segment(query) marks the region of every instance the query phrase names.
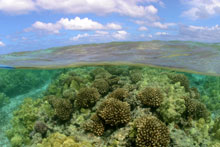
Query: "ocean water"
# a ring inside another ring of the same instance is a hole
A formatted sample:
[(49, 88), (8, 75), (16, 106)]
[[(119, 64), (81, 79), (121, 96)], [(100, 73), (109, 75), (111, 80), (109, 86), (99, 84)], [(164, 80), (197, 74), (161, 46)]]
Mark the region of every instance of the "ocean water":
[(199, 74), (187, 72), (179, 72), (175, 70), (146, 66), (139, 66), (122, 64), (114, 65), (91, 65), (84, 66), (52, 69), (42, 68), (35, 68), (23, 69), (19, 68), (11, 69), (0, 68), (0, 147), (7, 147), (71, 147), (142, 147), (146, 146), (159, 147), (220, 147), (220, 77), (206, 74)]

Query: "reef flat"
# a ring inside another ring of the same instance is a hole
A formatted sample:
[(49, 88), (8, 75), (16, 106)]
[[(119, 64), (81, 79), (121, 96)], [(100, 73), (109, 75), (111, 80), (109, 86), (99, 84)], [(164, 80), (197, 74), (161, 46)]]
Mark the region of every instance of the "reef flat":
[(13, 68), (46, 68), (44, 69), (53, 68), (61, 68), (79, 66), (83, 65), (106, 64), (112, 64), (117, 65), (121, 64), (157, 66), (166, 68), (170, 68), (181, 71), (185, 71), (198, 73), (203, 74), (220, 75), (220, 43), (204, 43), (184, 41), (150, 41), (148, 42), (117, 42), (98, 44), (91, 44), (71, 46), (53, 48), (41, 50), (26, 52), (21, 52), (4, 55), (0, 55), (0, 64), (2, 67)]
[[(218, 147), (220, 144), (220, 121), (219, 112), (220, 108), (219, 77), (209, 76), (179, 72), (158, 68), (123, 65), (113, 66), (85, 66), (61, 69), (54, 74), (49, 85), (43, 93), (34, 98), (26, 98), (20, 106), (14, 110), (10, 128), (5, 132), (10, 142), (13, 147), (27, 146), (34, 147), (51, 147), (55, 146), (64, 147), (70, 147), (74, 146), (79, 147), (142, 147), (149, 146), (156, 147), (160, 146), (165, 147), (198, 147), (202, 146), (213, 147)], [(8, 97), (4, 95), (1, 97)]]

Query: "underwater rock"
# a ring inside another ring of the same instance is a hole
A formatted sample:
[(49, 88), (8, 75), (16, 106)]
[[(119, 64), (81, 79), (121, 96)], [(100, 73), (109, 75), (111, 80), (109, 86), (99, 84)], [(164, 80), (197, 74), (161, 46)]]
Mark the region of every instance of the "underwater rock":
[(94, 106), (97, 101), (99, 100), (100, 96), (100, 95), (97, 89), (95, 88), (81, 88), (76, 96), (75, 104), (77, 107), (84, 108), (88, 108)]
[(161, 104), (164, 98), (164, 97), (160, 89), (159, 88), (147, 87), (141, 91), (140, 92), (139, 94), (138, 92), (138, 98), (142, 103), (144, 105), (151, 107), (159, 107)]
[(110, 99), (107, 99), (103, 102), (102, 102), (97, 111), (97, 115), (103, 119), (105, 123), (111, 126), (117, 126), (123, 124), (125, 124), (129, 122), (131, 117), (130, 107), (128, 103), (126, 102), (122, 102), (119, 100), (112, 98), (108, 98)]
[(170, 142), (170, 136), (169, 131), (165, 124), (154, 116), (145, 116), (135, 120), (135, 128), (137, 129), (136, 140), (136, 146), (139, 147), (151, 146), (152, 147), (157, 147), (159, 146), (168, 147), (168, 146)]

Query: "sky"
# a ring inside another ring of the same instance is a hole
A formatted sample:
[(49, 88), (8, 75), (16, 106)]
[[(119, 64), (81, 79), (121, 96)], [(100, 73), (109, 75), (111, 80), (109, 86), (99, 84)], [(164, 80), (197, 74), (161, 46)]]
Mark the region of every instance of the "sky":
[(220, 0), (0, 0), (0, 54), (4, 54), (14, 52), (29, 51), (54, 47), (80, 44), (101, 43), (116, 41), (139, 41), (162, 40), (175, 40), (188, 41), (211, 42), (220, 42)]

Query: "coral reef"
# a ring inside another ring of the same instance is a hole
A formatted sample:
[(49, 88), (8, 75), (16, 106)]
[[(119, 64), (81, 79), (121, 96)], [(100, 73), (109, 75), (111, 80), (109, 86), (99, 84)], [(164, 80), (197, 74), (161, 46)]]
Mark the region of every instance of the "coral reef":
[(100, 96), (100, 95), (97, 89), (95, 88), (81, 88), (76, 96), (75, 104), (77, 107), (88, 108), (94, 106), (97, 101), (99, 100)]
[(137, 129), (136, 142), (136, 146), (138, 147), (142, 147), (149, 146), (156, 147), (160, 146), (167, 147), (169, 144), (170, 140), (169, 131), (165, 124), (155, 117), (153, 116), (146, 116), (139, 118), (136, 120), (135, 121), (135, 128)]
[(143, 104), (150, 107), (158, 107), (160, 106), (162, 102), (164, 97), (160, 89), (159, 88), (147, 87), (141, 91), (138, 95), (138, 98), (142, 103)]
[(54, 99), (52, 103), (53, 106), (55, 111), (55, 114), (59, 120), (64, 121), (65, 121), (69, 120), (73, 111), (73, 107), (71, 103), (68, 99), (64, 99), (58, 98), (56, 99)]
[(48, 128), (44, 122), (38, 121), (36, 122), (35, 123), (34, 128), (35, 132), (37, 132), (43, 135), (47, 133), (45, 132), (47, 132)]
[(87, 131), (93, 132), (95, 134), (99, 136), (103, 135), (104, 131), (104, 125), (102, 121), (97, 115), (98, 114), (94, 114), (87, 123), (83, 124), (83, 128)]
[(188, 97), (185, 97), (186, 112), (188, 117), (190, 117), (194, 119), (205, 118), (207, 119), (209, 117), (209, 113), (205, 105), (199, 101), (195, 99), (192, 99)]
[(127, 97), (128, 97), (128, 91), (124, 88), (117, 88), (117, 89), (113, 91), (113, 92), (108, 95), (109, 98), (114, 98), (118, 99), (122, 101)]
[[(39, 95), (40, 99), (26, 99), (22, 105), (15, 111), (11, 122), (12, 126), (7, 132), (8, 139), (13, 147), (22, 146), (44, 147), (45, 146), (59, 146), (64, 147), (71, 146), (104, 146), (108, 147), (141, 146), (161, 146), (165, 147), (172, 146), (183, 147), (199, 146), (216, 147), (220, 144), (219, 137), (219, 124), (217, 104), (210, 104), (214, 101), (218, 103), (218, 91), (220, 88), (217, 81), (211, 80), (214, 83), (203, 81), (201, 83), (201, 78), (196, 81), (195, 77), (190, 74), (177, 73), (169, 70), (146, 67), (126, 66), (85, 66), (61, 70), (55, 77), (44, 93)], [(212, 115), (210, 115), (209, 110), (213, 106), (212, 111)], [(216, 86), (212, 89), (209, 85)]]
[(130, 78), (133, 83), (136, 83), (142, 79), (142, 72), (139, 70), (131, 70), (130, 73)]
[(108, 93), (110, 88), (110, 87), (107, 81), (103, 79), (98, 79), (94, 81), (91, 86), (98, 89), (98, 92), (102, 95), (104, 95)]
[(99, 107), (97, 111), (97, 115), (103, 119), (105, 123), (111, 126), (116, 126), (121, 124), (125, 124), (129, 122), (131, 117), (130, 108), (129, 104), (125, 102), (120, 102), (122, 101), (112, 98), (108, 98), (110, 99), (106, 99)]
[(187, 77), (183, 74), (169, 74), (169, 78), (171, 79), (172, 83), (175, 83), (180, 82), (180, 85), (184, 87), (186, 92), (188, 92), (190, 90), (189, 85), (189, 81)]
[(219, 140), (220, 142), (220, 117), (216, 119), (214, 123), (213, 128), (211, 130), (213, 138)]
[(75, 138), (73, 137), (75, 136), (66, 136), (62, 134), (58, 133), (55, 133), (51, 134), (48, 138), (44, 139), (42, 143), (39, 143), (35, 146), (40, 147), (84, 147), (82, 146), (89, 147), (93, 147), (91, 146), (93, 145), (88, 142), (77, 142)]

